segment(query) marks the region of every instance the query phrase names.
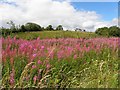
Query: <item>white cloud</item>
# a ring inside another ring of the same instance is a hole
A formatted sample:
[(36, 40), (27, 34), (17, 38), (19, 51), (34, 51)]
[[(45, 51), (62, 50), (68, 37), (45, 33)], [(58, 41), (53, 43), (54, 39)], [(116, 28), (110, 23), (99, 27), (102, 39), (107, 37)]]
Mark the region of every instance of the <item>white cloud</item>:
[(111, 21), (107, 22), (108, 21), (100, 22), (96, 22), (96, 24), (94, 28), (95, 31), (97, 28), (108, 26), (106, 27), (114, 26), (118, 26), (118, 20), (119, 19), (115, 18)]
[(74, 8), (69, 2), (65, 1), (59, 2), (60, 1), (50, 0), (7, 0), (10, 2), (14, 2), (14, 4), (10, 3), (12, 4), (1, 3), (0, 6), (0, 20), (0, 25), (4, 25), (7, 21), (11, 20), (18, 24), (25, 24), (27, 22), (34, 22), (40, 24), (42, 26), (48, 26), (46, 25), (51, 24), (55, 27), (60, 24), (61, 24), (67, 29), (73, 29), (77, 27), (79, 27), (87, 30), (88, 31), (95, 31), (95, 29), (99, 27), (106, 26), (117, 25), (117, 19), (113, 19), (113, 21), (109, 22), (102, 21), (101, 19), (101, 15), (98, 14), (94, 11), (83, 11), (85, 10), (79, 11), (75, 10)]

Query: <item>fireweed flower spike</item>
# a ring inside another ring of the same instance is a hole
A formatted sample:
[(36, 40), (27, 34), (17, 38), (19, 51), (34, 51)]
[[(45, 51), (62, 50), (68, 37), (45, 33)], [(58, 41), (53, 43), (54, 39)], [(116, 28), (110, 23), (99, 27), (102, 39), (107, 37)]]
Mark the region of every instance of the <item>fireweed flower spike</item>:
[(33, 70), (34, 69), (38, 67), (36, 65), (32, 65)]
[(41, 60), (38, 60), (37, 64), (38, 62), (38, 64), (42, 64)]
[(41, 45), (41, 49), (44, 49), (46, 47), (42, 46)]
[(38, 78), (37, 76), (34, 76), (33, 81), (34, 81), (34, 85), (35, 84)]
[(10, 74), (10, 85), (13, 86), (15, 82), (14, 75), (15, 77), (14, 69), (12, 69), (12, 72)]

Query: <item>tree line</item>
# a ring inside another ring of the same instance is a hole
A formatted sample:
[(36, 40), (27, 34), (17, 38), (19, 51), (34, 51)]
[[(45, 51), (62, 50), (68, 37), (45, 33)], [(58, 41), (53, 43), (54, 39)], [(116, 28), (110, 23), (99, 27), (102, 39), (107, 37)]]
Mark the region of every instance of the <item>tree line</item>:
[(39, 25), (38, 24), (29, 22), (24, 25), (20, 25), (16, 26), (14, 22), (12, 21), (6, 23), (10, 25), (10, 28), (6, 28), (2, 27), (0, 29), (0, 34), (1, 32), (2, 36), (6, 36), (11, 34), (12, 33), (25, 32), (39, 31), (63, 31), (63, 26), (61, 25), (59, 25), (54, 29), (52, 25), (48, 25), (47, 27), (42, 27)]
[(110, 27), (106, 27), (98, 28), (95, 32), (96, 34), (104, 36), (108, 36), (109, 38), (109, 36), (120, 37), (120, 28), (116, 26), (112, 26)]
[[(42, 27), (39, 25), (38, 24), (29, 22), (24, 25), (17, 25), (19, 26), (15, 25), (16, 24), (12, 21), (6, 23), (10, 25), (10, 28), (6, 28), (2, 27), (0, 29), (0, 35), (1, 33), (3, 37), (10, 35), (12, 33), (25, 32), (40, 31), (63, 31), (64, 30), (62, 25), (59, 25), (54, 29), (52, 25), (48, 25), (47, 27)], [(96, 34), (104, 36), (111, 36), (120, 37), (120, 28), (116, 26), (112, 26), (110, 27), (106, 27), (98, 28), (95, 32)]]

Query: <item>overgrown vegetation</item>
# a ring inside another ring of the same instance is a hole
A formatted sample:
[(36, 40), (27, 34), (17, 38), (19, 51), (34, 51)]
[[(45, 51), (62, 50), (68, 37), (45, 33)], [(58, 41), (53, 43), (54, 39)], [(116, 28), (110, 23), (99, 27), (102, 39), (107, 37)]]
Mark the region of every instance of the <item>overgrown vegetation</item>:
[(40, 40), (38, 37), (36, 40), (32, 40), (30, 41), (7, 37), (9, 38), (2, 38), (3, 42), (2, 48), (2, 52), (3, 58), (2, 56), (3, 65), (2, 78), (2, 82), (1, 86), (5, 88), (26, 88), (30, 87), (49, 88), (118, 88), (118, 58), (117, 54), (118, 52), (118, 48), (117, 41), (118, 43), (118, 38), (103, 38), (85, 39), (79, 38), (81, 39), (48, 39)]

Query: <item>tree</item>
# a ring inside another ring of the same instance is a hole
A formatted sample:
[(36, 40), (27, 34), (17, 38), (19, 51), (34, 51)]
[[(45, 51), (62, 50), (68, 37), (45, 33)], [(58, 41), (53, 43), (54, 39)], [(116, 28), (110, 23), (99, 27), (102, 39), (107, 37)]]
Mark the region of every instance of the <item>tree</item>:
[(37, 25), (39, 24), (33, 23), (26, 23), (24, 27), (25, 30), (28, 31), (42, 31), (41, 26)]
[(116, 26), (111, 26), (109, 29), (109, 35), (113, 36), (117, 36), (120, 37), (120, 28)]
[(51, 31), (54, 30), (52, 26), (53, 25), (48, 25), (46, 28), (47, 31)]
[(86, 32), (86, 30), (83, 30), (83, 32)]
[(82, 31), (82, 29), (78, 28), (76, 28), (75, 31)]
[(41, 28), (43, 32), (45, 29), (44, 27)]
[(23, 24), (20, 28), (20, 32), (23, 32), (28, 31), (26, 30), (24, 25)]
[(12, 21), (6, 23), (9, 25), (10, 25), (11, 34), (12, 33), (17, 32), (18, 29), (16, 27), (14, 22)]
[(56, 30), (63, 30), (63, 29), (62, 25), (58, 25), (60, 26), (57, 26)]
[(120, 37), (120, 28), (116, 26), (110, 26), (112, 27), (107, 28), (109, 27), (98, 28), (95, 32), (96, 34), (106, 36), (113, 36)]
[(101, 27), (103, 28), (98, 28), (95, 32), (96, 34), (105, 36), (109, 36), (109, 32), (108, 34), (109, 30), (108, 32), (108, 27)]
[(6, 23), (9, 25), (10, 25), (10, 29), (15, 29), (15, 27), (16, 27), (14, 22), (12, 21)]

